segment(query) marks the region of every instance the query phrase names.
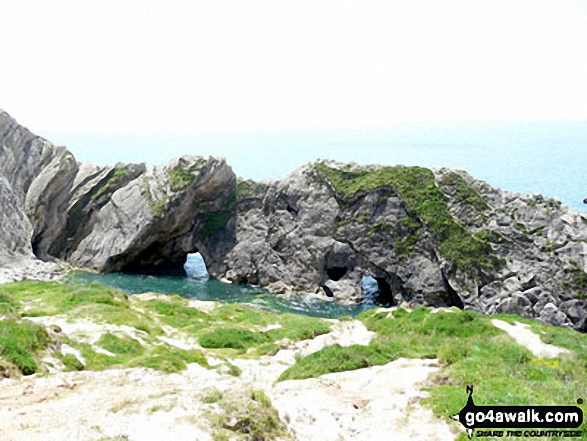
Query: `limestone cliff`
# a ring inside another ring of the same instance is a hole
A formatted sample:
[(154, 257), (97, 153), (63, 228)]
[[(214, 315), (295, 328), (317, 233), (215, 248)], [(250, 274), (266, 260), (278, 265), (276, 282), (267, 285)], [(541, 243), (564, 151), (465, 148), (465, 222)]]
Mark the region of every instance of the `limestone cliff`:
[(278, 293), (288, 290), (322, 291), (348, 301), (363, 301), (367, 296), (361, 282), (364, 276), (373, 276), (378, 288), (374, 300), (388, 305), (406, 301), (414, 305), (457, 306), (487, 313), (508, 312), (538, 318), (546, 323), (587, 331), (587, 218), (548, 198), (507, 193), (458, 171), (405, 167), (361, 166), (324, 161), (302, 167), (280, 181), (261, 183), (237, 179), (223, 159), (184, 156), (148, 170), (144, 164), (120, 164), (104, 167), (78, 163), (68, 151), (30, 133), (6, 114), (0, 111), (0, 268), (20, 256), (35, 256), (44, 261), (63, 261), (101, 271), (161, 272), (180, 269), (188, 253), (200, 251), (212, 276), (241, 283), (260, 284)]
[(587, 331), (586, 313), (587, 267), (587, 218), (563, 206), (557, 201), (537, 195), (522, 195), (504, 192), (472, 178), (464, 172), (444, 169), (433, 171), (418, 167), (363, 167), (324, 161), (300, 168), (281, 181), (265, 185), (243, 180), (238, 186), (237, 244), (229, 255), (227, 278), (236, 281), (261, 284), (283, 290), (282, 282), (297, 289), (313, 290), (319, 286), (326, 286), (337, 298), (362, 299), (361, 278), (366, 275), (374, 277), (379, 287), (378, 300), (390, 304), (406, 301), (414, 305), (457, 306), (489, 313), (505, 312), (540, 318), (545, 323), (568, 326)]
[(119, 164), (103, 167), (78, 163), (69, 151), (32, 134), (4, 112), (0, 112), (0, 205), (0, 264), (6, 265), (16, 256), (35, 256), (44, 261), (63, 261), (101, 271), (159, 271), (181, 267), (188, 252), (200, 251), (207, 261), (212, 272), (220, 272), (225, 269), (220, 258), (233, 241), (230, 231), (230, 221), (234, 208), (236, 177), (224, 160), (186, 156), (148, 170), (144, 164)]

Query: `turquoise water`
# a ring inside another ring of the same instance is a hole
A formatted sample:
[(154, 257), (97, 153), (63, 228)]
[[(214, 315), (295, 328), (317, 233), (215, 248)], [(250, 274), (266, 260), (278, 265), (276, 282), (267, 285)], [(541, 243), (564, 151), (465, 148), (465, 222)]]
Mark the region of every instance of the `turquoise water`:
[(355, 316), (361, 312), (373, 307), (373, 305), (365, 304), (357, 304), (347, 305), (334, 301), (321, 300), (311, 296), (298, 295), (290, 298), (286, 298), (274, 295), (261, 288), (244, 285), (222, 283), (213, 279), (201, 280), (182, 277), (134, 275), (118, 273), (98, 274), (82, 271), (76, 271), (69, 274), (67, 281), (82, 284), (98, 283), (120, 289), (129, 295), (147, 292), (154, 292), (166, 294), (177, 294), (188, 299), (209, 300), (230, 303), (242, 302), (254, 305), (258, 307), (280, 312), (287, 312), (303, 314), (317, 317), (336, 318), (343, 316)]

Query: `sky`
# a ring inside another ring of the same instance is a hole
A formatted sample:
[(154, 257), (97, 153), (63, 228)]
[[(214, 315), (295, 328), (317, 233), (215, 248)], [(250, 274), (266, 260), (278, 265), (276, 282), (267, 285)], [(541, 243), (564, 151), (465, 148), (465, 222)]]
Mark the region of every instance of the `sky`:
[[(430, 134), (470, 122), (534, 123), (537, 128), (544, 121), (587, 121), (587, 0), (501, 0), (271, 1), (119, 0), (53, 1), (2, 0), (0, 12), (0, 106), (32, 131), (68, 148), (80, 159), (101, 162), (131, 161), (162, 162), (182, 153), (224, 154), (241, 174), (256, 177), (283, 174), (283, 167), (316, 157), (332, 157), (365, 162), (393, 161), (371, 147), (397, 141), (417, 149), (420, 128)], [(502, 129), (501, 145), (512, 141)], [(441, 143), (453, 143), (447, 134)]]
[(334, 129), (367, 129), (387, 127), (395, 123), (437, 121), (536, 120), (587, 119), (587, 1), (513, 0), (297, 1), (132, 1), (51, 1), (3, 0), (0, 18), (0, 101), (2, 108), (32, 128), (74, 132), (139, 133), (263, 132)]

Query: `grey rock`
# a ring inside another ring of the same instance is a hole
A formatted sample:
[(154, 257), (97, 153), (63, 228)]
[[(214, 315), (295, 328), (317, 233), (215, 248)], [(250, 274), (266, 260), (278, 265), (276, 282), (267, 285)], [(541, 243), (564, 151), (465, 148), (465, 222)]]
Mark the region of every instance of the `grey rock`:
[(547, 303), (542, 309), (539, 316), (539, 320), (544, 323), (553, 326), (570, 326), (571, 323), (566, 315), (558, 309), (555, 305), (551, 303)]
[(32, 257), (31, 243), (32, 227), (19, 202), (19, 199), (13, 191), (8, 180), (4, 177), (0, 175), (0, 266), (4, 266), (16, 258), (27, 256)]
[(529, 299), (525, 297), (523, 293), (519, 292), (509, 297), (503, 299), (496, 307), (494, 312), (499, 313), (516, 314), (525, 317), (531, 317), (531, 303)]
[[(587, 219), (556, 201), (539, 195), (522, 195), (499, 190), (462, 172), (445, 169), (427, 171), (431, 188), (436, 186), (435, 205), (446, 199), (443, 213), (426, 212), (428, 195), (414, 194), (412, 186), (393, 179), (367, 179), (359, 186), (357, 182), (385, 170), (379, 166), (360, 166), (329, 161), (303, 166), (279, 181), (255, 182), (238, 179), (223, 159), (186, 156), (149, 169), (143, 164), (120, 164), (104, 167), (78, 163), (64, 147), (57, 147), (27, 130), (0, 110), (0, 281), (33, 274), (43, 277), (56, 277), (65, 262), (102, 271), (161, 272), (181, 269), (188, 253), (201, 252), (210, 275), (223, 280), (269, 286), (274, 293), (288, 293), (293, 290), (315, 293), (326, 286), (336, 298), (351, 302), (363, 300), (362, 278), (371, 275), (377, 282), (376, 300), (388, 304), (456, 306), (488, 313), (509, 312), (585, 331), (584, 281), (587, 276)], [(449, 233), (485, 244), (481, 255), (492, 257), (482, 263), (478, 250), (469, 260), (455, 258), (461, 244), (442, 243)], [(442, 222), (436, 226), (434, 216), (441, 216)], [(405, 173), (399, 167), (393, 173)], [(334, 175), (324, 172), (326, 166)]]
[(561, 303), (559, 310), (566, 315), (576, 328), (580, 329), (584, 329), (587, 324), (587, 301), (580, 299), (575, 299)]

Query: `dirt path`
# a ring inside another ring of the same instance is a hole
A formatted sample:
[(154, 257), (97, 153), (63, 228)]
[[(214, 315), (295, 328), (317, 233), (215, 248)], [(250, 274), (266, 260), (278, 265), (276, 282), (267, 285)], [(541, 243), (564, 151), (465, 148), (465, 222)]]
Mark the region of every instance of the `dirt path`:
[(230, 361), (244, 370), (239, 378), (193, 364), (179, 374), (167, 374), (144, 368), (113, 370), (98, 372), (72, 372), (52, 374), (41, 378), (31, 377), (2, 380), (0, 391), (0, 438), (8, 441), (33, 440), (53, 441), (72, 440), (189, 440), (206, 441), (214, 439), (209, 415), (216, 410), (215, 404), (205, 404), (201, 398), (213, 388), (228, 393), (251, 389), (262, 389), (270, 398), (290, 431), (299, 441), (384, 440), (450, 440), (456, 437), (447, 422), (436, 418), (419, 404), (419, 399), (425, 395), (420, 390), (430, 374), (439, 369), (434, 360), (397, 360), (386, 365), (353, 371), (325, 375), (319, 378), (274, 383), (280, 374), (295, 362), (296, 352), (303, 356), (335, 343), (343, 345), (366, 344), (375, 336), (358, 321), (338, 322), (331, 333), (298, 343), (280, 351), (274, 357), (266, 356), (256, 360), (235, 359)]
[(530, 328), (529, 325), (516, 322), (515, 325), (511, 325), (501, 320), (496, 319), (492, 319), (492, 324), (508, 333), (511, 337), (515, 339), (517, 343), (527, 348), (535, 357), (544, 358), (554, 358), (565, 353), (569, 353), (571, 352), (567, 349), (548, 344), (542, 342), (539, 335), (535, 334)]

